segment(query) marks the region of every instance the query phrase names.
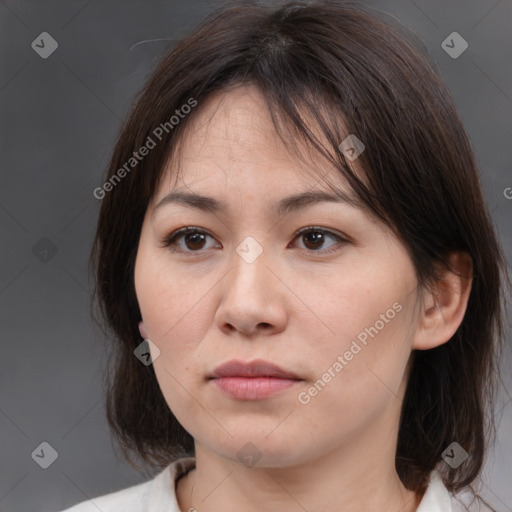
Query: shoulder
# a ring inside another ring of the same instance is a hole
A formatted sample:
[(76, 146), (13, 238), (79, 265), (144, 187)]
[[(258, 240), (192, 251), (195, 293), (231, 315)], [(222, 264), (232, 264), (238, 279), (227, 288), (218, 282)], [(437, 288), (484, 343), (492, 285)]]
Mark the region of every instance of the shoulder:
[(104, 512), (120, 512), (125, 510), (129, 510), (136, 512), (144, 510), (147, 503), (147, 499), (153, 480), (148, 481), (119, 491), (104, 495), (81, 502), (61, 512), (98, 512), (98, 509)]
[(151, 480), (111, 493), (83, 501), (60, 512), (96, 512), (100, 511), (105, 512), (144, 512), (152, 510), (160, 510), (162, 506), (167, 505), (168, 512), (179, 512), (175, 491), (175, 481), (195, 465), (195, 458), (185, 458), (172, 463), (159, 473)]

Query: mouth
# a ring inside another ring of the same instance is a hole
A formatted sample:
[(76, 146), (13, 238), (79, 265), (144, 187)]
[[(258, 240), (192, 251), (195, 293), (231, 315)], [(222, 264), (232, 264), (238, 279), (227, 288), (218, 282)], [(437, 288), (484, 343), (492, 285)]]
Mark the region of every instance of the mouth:
[(247, 363), (241, 361), (233, 360), (225, 363), (216, 368), (208, 378), (219, 389), (231, 397), (240, 400), (258, 400), (263, 399), (290, 388), (304, 381), (294, 373), (283, 369), (269, 362), (261, 360), (257, 360)]

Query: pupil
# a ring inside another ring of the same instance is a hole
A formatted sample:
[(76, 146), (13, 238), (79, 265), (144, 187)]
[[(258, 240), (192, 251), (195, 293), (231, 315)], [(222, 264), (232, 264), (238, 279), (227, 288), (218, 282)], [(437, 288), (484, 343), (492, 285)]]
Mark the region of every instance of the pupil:
[(306, 235), (306, 239), (311, 238), (312, 238), (313, 245), (319, 245), (319, 241), (321, 245), (323, 235), (324, 234), (316, 232), (318, 233), (310, 233)]
[(197, 244), (201, 244), (201, 243), (203, 240), (203, 235), (199, 233), (194, 233), (196, 234), (188, 235), (187, 239), (187, 243), (190, 243), (190, 241), (192, 245)]

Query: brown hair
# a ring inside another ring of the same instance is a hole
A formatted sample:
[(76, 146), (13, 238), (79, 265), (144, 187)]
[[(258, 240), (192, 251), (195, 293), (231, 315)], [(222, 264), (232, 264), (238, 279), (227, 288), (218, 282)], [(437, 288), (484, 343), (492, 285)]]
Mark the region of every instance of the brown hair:
[[(201, 104), (211, 93), (249, 82), (257, 85), (265, 98), (277, 131), (284, 141), (283, 127), (293, 130), (292, 140), (305, 142), (334, 164), (367, 208), (395, 231), (408, 247), (420, 285), (426, 287), (436, 279), (436, 266), (451, 251), (466, 251), (473, 259), (474, 277), (467, 310), (460, 327), (449, 342), (431, 350), (413, 351), (411, 371), (401, 414), (396, 459), (396, 469), (406, 488), (422, 493), (443, 451), (456, 440), (470, 456), (457, 470), (443, 464), (441, 469), (446, 486), (454, 492), (472, 483), (481, 471), (493, 419), (488, 410), (496, 393), (497, 362), (503, 339), (502, 280), (506, 273), (505, 260), (482, 195), (474, 153), (449, 92), (431, 62), (409, 39), (355, 2), (290, 2), (278, 7), (254, 3), (229, 6), (208, 16), (199, 27), (180, 41), (164, 56), (144, 87), (118, 138), (106, 178), (113, 184), (103, 198), (91, 259), (96, 275), (96, 295), (104, 321), (113, 335), (114, 371), (106, 376), (108, 421), (130, 463), (130, 450), (154, 467), (163, 467), (182, 455), (193, 455), (193, 438), (180, 425), (165, 402), (151, 365), (142, 365), (132, 352), (141, 342), (138, 326), (141, 317), (134, 288), (134, 266), (143, 218), (186, 125), (200, 112)], [(365, 173), (361, 180), (348, 165), (338, 144), (349, 134), (355, 134), (368, 148), (357, 158)], [(158, 132), (162, 138), (128, 173), (126, 162)], [(198, 104), (175, 124), (169, 122), (172, 115), (193, 100)], [(313, 118), (326, 143), (321, 144), (304, 120)], [(111, 181), (123, 166), (122, 180)]]

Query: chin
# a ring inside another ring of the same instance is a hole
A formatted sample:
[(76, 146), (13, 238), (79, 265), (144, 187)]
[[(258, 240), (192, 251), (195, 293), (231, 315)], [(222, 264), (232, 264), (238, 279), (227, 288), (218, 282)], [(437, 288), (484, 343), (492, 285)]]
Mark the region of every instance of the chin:
[[(273, 433), (269, 436), (265, 433), (253, 436), (248, 435), (246, 431), (240, 435), (236, 435), (232, 432), (234, 438), (224, 439), (223, 442), (213, 441), (209, 448), (220, 456), (233, 462), (257, 469), (274, 468), (283, 468), (296, 466), (306, 463), (315, 457), (316, 450), (311, 446), (305, 447), (302, 451), (295, 441), (291, 441), (291, 436), (287, 435), (276, 435)], [(208, 443), (204, 445), (208, 448)]]

